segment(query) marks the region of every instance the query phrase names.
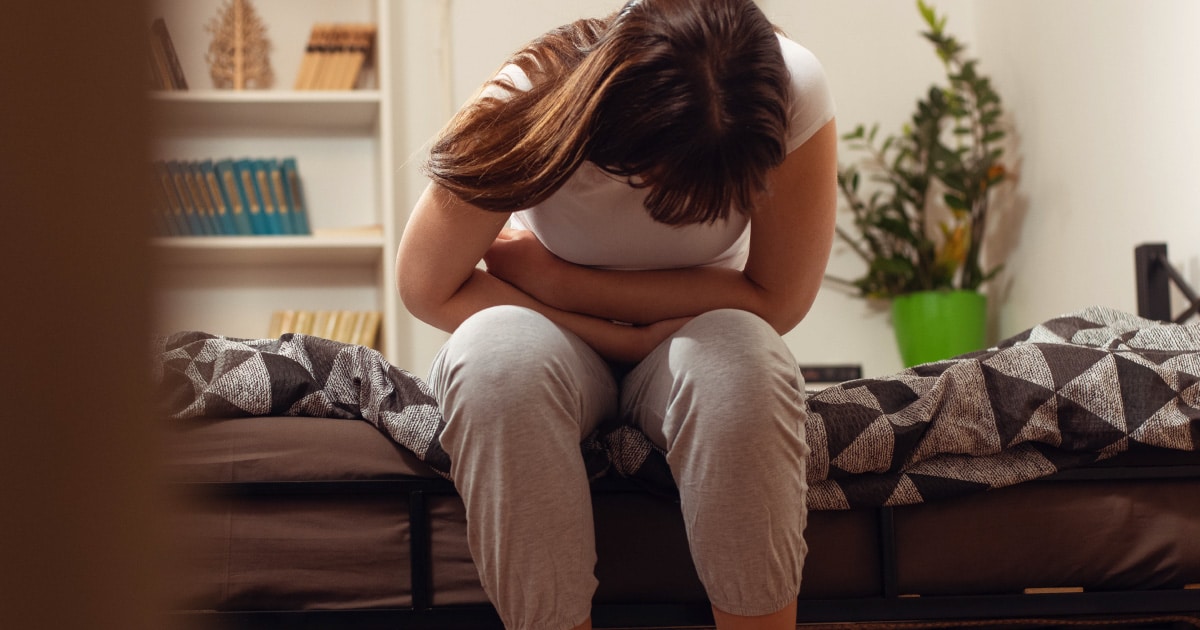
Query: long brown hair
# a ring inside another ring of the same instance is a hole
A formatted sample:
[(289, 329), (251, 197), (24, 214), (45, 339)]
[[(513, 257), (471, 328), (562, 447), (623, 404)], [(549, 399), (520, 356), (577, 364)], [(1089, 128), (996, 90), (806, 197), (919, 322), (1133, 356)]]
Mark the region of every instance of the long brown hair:
[(773, 27), (752, 0), (632, 0), (608, 18), (580, 20), (541, 36), (509, 60), (529, 76), (533, 88), (524, 92), (501, 80), (491, 81), (505, 96), (478, 98), (450, 121), (432, 148), (426, 170), (431, 179), (467, 202), (489, 210), (513, 211), (537, 205), (556, 192), (585, 160), (639, 187), (650, 188), (644, 205), (655, 220), (674, 225), (711, 222), (728, 217), (730, 209), (749, 214), (756, 194), (765, 188), (766, 174), (785, 158), (788, 103), (788, 74)]

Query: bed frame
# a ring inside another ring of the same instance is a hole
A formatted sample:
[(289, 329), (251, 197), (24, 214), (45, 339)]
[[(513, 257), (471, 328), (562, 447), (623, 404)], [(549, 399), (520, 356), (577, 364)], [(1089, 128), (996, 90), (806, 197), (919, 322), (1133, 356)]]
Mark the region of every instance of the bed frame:
[[(801, 598), (798, 614), (800, 623), (986, 619), (1158, 617), (1184, 624), (1191, 618), (1200, 628), (1200, 584), (1182, 588), (1091, 592), (1078, 589), (1033, 590), (1008, 594), (911, 596), (904, 593), (899, 580), (900, 555), (896, 523), (905, 507), (872, 509), (866, 513), (877, 535), (878, 594), (866, 597)], [(393, 498), (408, 505), (412, 606), (401, 608), (345, 610), (187, 611), (176, 613), (181, 621), (206, 627), (263, 628), (337, 628), (473, 629), (502, 627), (493, 609), (487, 605), (434, 606), (433, 599), (433, 570), (430, 504), (435, 500), (456, 495), (452, 484), (434, 477), (376, 480), (257, 482), (187, 482), (180, 484), (189, 493), (245, 499), (286, 496), (358, 495)], [(1200, 301), (1168, 261), (1163, 243), (1137, 247), (1136, 260), (1139, 315), (1156, 319), (1181, 321), (1197, 313)], [(709, 627), (714, 623), (707, 604), (637, 603), (598, 603), (593, 610), (593, 625), (598, 628), (650, 628)], [(1200, 491), (1200, 457), (1190, 457), (1169, 465), (1098, 466), (1071, 470), (1028, 484), (1185, 483)], [(594, 486), (595, 499), (618, 501), (647, 492), (631, 481), (605, 478)], [(1171, 317), (1171, 283), (1175, 284), (1190, 304), (1178, 317)], [(690, 566), (680, 566), (679, 571), (694, 571)]]

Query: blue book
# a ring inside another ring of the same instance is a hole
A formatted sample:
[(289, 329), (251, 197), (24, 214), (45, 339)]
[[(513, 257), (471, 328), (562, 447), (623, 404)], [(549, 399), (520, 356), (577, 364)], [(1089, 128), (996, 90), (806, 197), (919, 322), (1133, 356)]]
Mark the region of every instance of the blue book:
[(192, 236), (202, 236), (211, 234), (192, 195), (191, 188), (188, 184), (186, 174), (187, 169), (182, 163), (176, 160), (171, 160), (166, 163), (170, 181), (180, 203), (188, 229), (188, 234)]
[(191, 161), (183, 164), (186, 169), (185, 176), (206, 228), (210, 235), (224, 235), (224, 228), (221, 224), (217, 212), (216, 202), (212, 198), (209, 190), (199, 161)]
[(215, 164), (217, 179), (225, 199), (227, 199), (232, 223), (234, 227), (234, 233), (240, 235), (252, 235), (254, 231), (251, 225), (248, 211), (249, 203), (245, 193), (240, 184), (233, 159), (222, 159)]
[(149, 179), (150, 207), (154, 230), (154, 234), (158, 236), (174, 236), (174, 227), (169, 223), (170, 207), (158, 181), (156, 173), (151, 169), (149, 173)]
[(190, 234), (190, 229), (185, 219), (181, 203), (175, 191), (173, 182), (165, 161), (157, 160), (153, 162), (154, 180), (154, 187), (157, 194), (162, 198), (165, 221), (168, 233), (173, 236), (186, 236)]
[(235, 164), (237, 178), (246, 198), (249, 220), (254, 235), (264, 235), (269, 233), (263, 212), (263, 201), (257, 185), (253, 160), (247, 159), (240, 159)]
[(254, 171), (257, 185), (261, 196), (264, 219), (264, 223), (268, 234), (275, 235), (284, 234), (278, 211), (278, 205), (273, 192), (270, 181), (270, 165), (268, 160), (260, 159), (254, 161)]
[(277, 215), (282, 234), (292, 235), (299, 234), (296, 229), (288, 199), (285, 190), (284, 175), (281, 164), (278, 160), (272, 159), (267, 162), (268, 170), (268, 177), (273, 198), (275, 202)]
[(295, 229), (295, 233), (308, 235), (312, 233), (309, 223), (306, 202), (303, 194), (302, 183), (299, 176), (296, 158), (289, 157), (282, 161), (281, 167), (285, 184), (284, 188), (285, 196), (291, 212), (291, 218)]
[(200, 172), (209, 197), (213, 206), (217, 224), (222, 235), (236, 235), (240, 232), (234, 222), (231, 202), (228, 196), (221, 186), (212, 160), (204, 160), (199, 165)]

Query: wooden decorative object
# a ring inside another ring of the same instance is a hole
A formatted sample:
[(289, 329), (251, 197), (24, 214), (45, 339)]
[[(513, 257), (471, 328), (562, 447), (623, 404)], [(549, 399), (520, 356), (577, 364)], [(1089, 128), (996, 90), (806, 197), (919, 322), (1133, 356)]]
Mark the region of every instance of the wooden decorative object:
[(241, 90), (250, 87), (265, 89), (271, 87), (274, 78), (269, 59), (271, 45), (266, 33), (265, 25), (249, 0), (227, 0), (206, 27), (213, 37), (206, 56), (214, 86), (218, 88)]

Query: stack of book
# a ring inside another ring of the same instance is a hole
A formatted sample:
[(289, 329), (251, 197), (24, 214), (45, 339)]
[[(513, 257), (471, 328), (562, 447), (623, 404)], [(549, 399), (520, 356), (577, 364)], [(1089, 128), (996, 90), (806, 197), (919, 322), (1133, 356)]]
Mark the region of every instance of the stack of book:
[(170, 91), (187, 90), (188, 86), (181, 65), (163, 18), (156, 18), (151, 25), (149, 41), (149, 71), (151, 86), (156, 89)]
[(355, 344), (378, 349), (377, 344), (382, 317), (382, 313), (378, 311), (322, 310), (318, 311), (296, 310), (281, 310), (273, 313), (268, 330), (268, 338), (276, 338), (285, 333), (293, 333), (306, 334), (346, 343)]
[(376, 26), (372, 24), (315, 24), (312, 30), (295, 84), (295, 90), (353, 90), (359, 81), (359, 75), (371, 57), (371, 51), (376, 33)]
[(158, 235), (166, 236), (304, 235), (311, 234), (306, 205), (295, 159), (247, 159), (236, 160), (158, 160), (153, 163), (152, 203)]

